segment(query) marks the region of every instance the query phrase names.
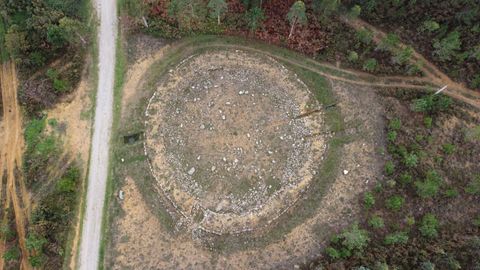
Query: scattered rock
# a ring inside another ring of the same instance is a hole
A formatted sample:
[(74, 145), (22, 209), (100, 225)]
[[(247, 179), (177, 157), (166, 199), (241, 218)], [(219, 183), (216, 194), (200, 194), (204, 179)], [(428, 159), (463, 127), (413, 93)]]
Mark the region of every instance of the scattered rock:
[(195, 171), (195, 169), (193, 166), (188, 172), (189, 175), (193, 175)]
[(343, 170), (343, 174), (346, 175), (350, 172), (347, 170)]

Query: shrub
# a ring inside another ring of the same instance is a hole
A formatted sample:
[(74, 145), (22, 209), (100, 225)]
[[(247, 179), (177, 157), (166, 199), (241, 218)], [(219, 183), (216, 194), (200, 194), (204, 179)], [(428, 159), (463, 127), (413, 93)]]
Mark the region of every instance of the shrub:
[(409, 173), (403, 173), (400, 177), (399, 179), (400, 183), (404, 185), (408, 184), (412, 182), (413, 178)]
[(43, 248), (43, 247), (47, 242), (47, 241), (44, 237), (36, 235), (37, 234), (31, 233), (27, 236), (26, 242), (25, 242), (27, 250), (37, 252), (41, 252)]
[(361, 251), (368, 243), (370, 239), (368, 236), (368, 232), (358, 227), (358, 224), (354, 224), (349, 230), (345, 231), (341, 234), (342, 241), (342, 245), (347, 249), (350, 251), (356, 250)]
[(356, 18), (360, 15), (361, 11), (361, 7), (358, 5), (354, 5), (350, 10), (348, 15), (349, 15), (350, 18)]
[(455, 146), (452, 144), (448, 143), (443, 145), (442, 144), (442, 149), (445, 154), (449, 155), (453, 154), (455, 150)]
[(6, 262), (18, 260), (20, 257), (20, 249), (19, 251), (18, 247), (15, 246), (9, 249), (3, 254), (3, 258), (4, 258)]
[(465, 189), (466, 192), (473, 195), (480, 195), (480, 175), (477, 175), (474, 179), (470, 181), (470, 182)]
[(424, 118), (424, 123), (425, 127), (429, 129), (431, 128), (433, 123), (433, 119), (432, 118), (427, 116), (427, 117)]
[(389, 123), (389, 128), (392, 130), (400, 130), (402, 125), (401, 120), (399, 118), (396, 118), (392, 119)]
[(374, 72), (376, 69), (378, 64), (376, 59), (372, 58), (366, 60), (363, 66), (363, 70), (370, 72)]
[(396, 64), (400, 64), (400, 65), (404, 64), (409, 61), (413, 53), (413, 49), (410, 47), (405, 47), (405, 48), (400, 50), (396, 52), (392, 60)]
[(449, 197), (450, 198), (458, 196), (459, 194), (458, 190), (457, 190), (454, 188), (450, 188), (445, 191), (445, 196)]
[(373, 33), (367, 29), (363, 28), (363, 29), (357, 31), (356, 33), (356, 37), (363, 43), (367, 45), (371, 43), (373, 39)]
[(258, 7), (254, 7), (245, 13), (245, 15), (248, 27), (249, 28), (251, 32), (255, 32), (260, 26), (265, 19), (266, 18), (263, 9)]
[(349, 51), (348, 55), (347, 57), (350, 62), (354, 62), (358, 61), (358, 59), (359, 57), (357, 52), (353, 51)]
[(383, 262), (376, 262), (374, 266), (373, 270), (388, 270), (390, 269), (387, 263)]
[(420, 28), (420, 31), (424, 31), (433, 32), (439, 29), (440, 27), (440, 26), (436, 21), (430, 20), (425, 20)]
[(374, 215), (368, 221), (369, 226), (370, 226), (375, 229), (383, 228), (384, 226), (384, 220), (380, 216)]
[(408, 226), (413, 226), (415, 223), (415, 218), (412, 216), (408, 216), (407, 218), (406, 216), (406, 221), (405, 221)]
[(392, 161), (387, 161), (385, 165), (385, 173), (388, 175), (392, 175), (394, 173), (394, 169), (395, 169), (394, 165)]
[(432, 214), (426, 214), (422, 219), (419, 229), (420, 232), (422, 236), (429, 238), (434, 238), (438, 236), (438, 234), (437, 230), (439, 225), (438, 221), (434, 215)]
[(451, 98), (440, 94), (438, 95), (429, 95), (419, 99), (414, 100), (412, 106), (412, 110), (416, 112), (423, 112), (432, 113), (440, 111), (444, 111), (448, 109), (452, 103), (452, 102)]
[(402, 207), (405, 201), (405, 199), (399, 195), (394, 195), (386, 200), (386, 207), (391, 210), (396, 211), (400, 210)]
[(411, 154), (406, 155), (404, 159), (404, 162), (406, 166), (410, 168), (415, 167), (417, 166), (418, 160), (418, 156), (413, 153), (409, 153)]
[(435, 21), (431, 20), (426, 20), (428, 21), (424, 21), (422, 26), (420, 28), (421, 31), (424, 31), (433, 32), (439, 29), (440, 29), (440, 25)]
[(397, 132), (393, 130), (391, 131), (389, 131), (387, 135), (387, 137), (388, 141), (393, 142), (396, 140), (397, 136)]
[(476, 75), (475, 75), (470, 84), (472, 88), (477, 89), (479, 89), (480, 87), (480, 74)]
[(439, 175), (434, 171), (432, 170), (427, 173), (427, 178), (423, 181), (416, 181), (415, 184), (416, 190), (418, 195), (422, 198), (429, 198), (437, 195), (438, 191), (439, 191), (442, 180)]
[(409, 238), (407, 233), (405, 232), (395, 232), (391, 234), (388, 234), (385, 238), (384, 242), (386, 245), (403, 244), (407, 243)]
[(364, 205), (366, 209), (370, 208), (374, 205), (375, 201), (375, 199), (372, 193), (370, 192), (366, 192), (364, 195)]
[(396, 34), (392, 33), (388, 33), (381, 41), (378, 45), (376, 49), (388, 51), (389, 50), (393, 50), (399, 44), (400, 40), (398, 36)]
[(460, 33), (461, 32), (455, 31), (454, 31), (450, 33), (444, 38), (439, 41), (439, 40), (434, 41), (433, 45), (434, 49), (435, 49), (433, 53), (438, 57), (440, 61), (450, 61), (455, 53), (455, 51), (459, 50), (461, 46)]
[(327, 247), (325, 250), (326, 254), (333, 260), (336, 260), (340, 258), (341, 256), (340, 252), (336, 249), (332, 247)]
[(420, 265), (420, 270), (435, 270), (435, 265), (429, 261), (425, 261), (427, 262), (422, 262)]

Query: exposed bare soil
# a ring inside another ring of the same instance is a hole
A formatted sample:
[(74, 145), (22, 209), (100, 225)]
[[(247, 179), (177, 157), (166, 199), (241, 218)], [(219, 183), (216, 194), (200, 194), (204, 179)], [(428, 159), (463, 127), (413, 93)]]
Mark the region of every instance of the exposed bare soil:
[[(8, 209), (13, 208), (15, 218), (16, 230), (18, 237), (19, 246), (22, 252), (21, 265), (21, 269), (30, 269), (31, 267), (28, 261), (29, 253), (25, 246), (26, 233), (25, 231), (26, 219), (29, 215), (30, 201), (30, 194), (26, 191), (25, 183), (20, 173), (22, 166), (23, 144), (23, 131), (22, 116), (17, 98), (18, 83), (15, 65), (13, 62), (7, 62), (2, 65), (0, 73), (0, 84), (2, 93), (3, 109), (3, 117), (4, 133), (2, 137), (2, 146), (0, 149), (0, 198), (3, 204), (3, 212), (2, 227), (7, 221)], [(2, 255), (5, 248), (5, 239), (1, 240), (0, 249)], [(3, 255), (0, 260), (0, 270), (4, 267)], [(6, 181), (5, 186), (3, 186), (4, 173), (6, 173)]]

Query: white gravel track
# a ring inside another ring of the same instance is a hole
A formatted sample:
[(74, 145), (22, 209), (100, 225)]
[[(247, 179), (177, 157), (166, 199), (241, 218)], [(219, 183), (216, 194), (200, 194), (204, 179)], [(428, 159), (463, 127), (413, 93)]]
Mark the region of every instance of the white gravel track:
[(99, 263), (99, 254), (102, 224), (103, 209), (105, 198), (109, 164), (109, 151), (113, 109), (113, 93), (115, 62), (117, 23), (116, 0), (95, 0), (95, 6), (100, 22), (100, 26), (98, 36), (99, 51), (98, 82), (92, 144), (89, 167), (88, 184), (86, 200), (86, 210), (84, 218), (80, 246), (79, 269), (84, 270), (93, 270), (98, 269)]

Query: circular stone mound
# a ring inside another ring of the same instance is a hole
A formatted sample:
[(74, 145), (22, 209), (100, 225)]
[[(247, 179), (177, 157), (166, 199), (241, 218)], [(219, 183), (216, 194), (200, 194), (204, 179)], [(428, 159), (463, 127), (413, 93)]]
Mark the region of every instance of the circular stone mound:
[(214, 51), (192, 56), (170, 71), (166, 79), (151, 98), (146, 111), (146, 130), (145, 151), (158, 186), (192, 227), (218, 234), (251, 231), (266, 227), (297, 201), (308, 187), (313, 175), (318, 167), (325, 149), (324, 136), (323, 113), (304, 83), (279, 63), (265, 56), (235, 50), (231, 51)]

